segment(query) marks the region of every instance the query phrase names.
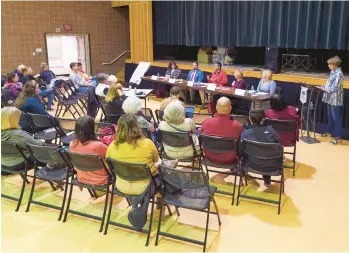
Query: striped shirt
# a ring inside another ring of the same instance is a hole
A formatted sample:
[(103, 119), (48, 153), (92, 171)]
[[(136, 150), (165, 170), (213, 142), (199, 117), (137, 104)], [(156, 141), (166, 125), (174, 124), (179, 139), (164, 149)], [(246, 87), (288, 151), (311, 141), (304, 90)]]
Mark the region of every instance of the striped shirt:
[(322, 101), (330, 105), (337, 106), (343, 106), (343, 82), (344, 76), (343, 78), (343, 73), (340, 68), (331, 71), (330, 75), (326, 83), (325, 88), (330, 92), (328, 93), (324, 93), (323, 96)]

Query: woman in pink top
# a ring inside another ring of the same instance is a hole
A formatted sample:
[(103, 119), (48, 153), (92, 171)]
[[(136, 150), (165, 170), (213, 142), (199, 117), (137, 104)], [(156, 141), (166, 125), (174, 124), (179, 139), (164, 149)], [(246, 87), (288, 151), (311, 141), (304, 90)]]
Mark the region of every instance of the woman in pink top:
[[(71, 142), (69, 147), (70, 151), (83, 154), (90, 154), (99, 155), (104, 158), (106, 158), (107, 146), (98, 140), (95, 134), (94, 125), (95, 123), (93, 118), (89, 116), (83, 116), (77, 120), (75, 127), (75, 139)], [(92, 185), (103, 185), (107, 183), (107, 175), (104, 169), (102, 168), (96, 171), (80, 171), (79, 168), (75, 168), (77, 174), (77, 178), (80, 183), (84, 183)]]

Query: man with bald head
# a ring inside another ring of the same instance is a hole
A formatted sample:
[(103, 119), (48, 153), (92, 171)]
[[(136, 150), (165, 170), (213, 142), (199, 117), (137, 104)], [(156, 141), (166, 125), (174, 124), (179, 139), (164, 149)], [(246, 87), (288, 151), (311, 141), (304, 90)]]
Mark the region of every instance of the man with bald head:
[[(238, 122), (230, 118), (230, 113), (232, 108), (230, 100), (226, 97), (222, 97), (218, 99), (216, 107), (217, 112), (213, 118), (207, 119), (203, 122), (201, 129), (201, 134), (214, 136), (221, 137), (233, 138), (239, 140), (240, 135), (243, 129), (242, 125)], [(207, 159), (214, 163), (223, 165), (235, 163), (236, 161), (236, 153), (232, 152), (219, 154), (203, 149), (204, 152)]]

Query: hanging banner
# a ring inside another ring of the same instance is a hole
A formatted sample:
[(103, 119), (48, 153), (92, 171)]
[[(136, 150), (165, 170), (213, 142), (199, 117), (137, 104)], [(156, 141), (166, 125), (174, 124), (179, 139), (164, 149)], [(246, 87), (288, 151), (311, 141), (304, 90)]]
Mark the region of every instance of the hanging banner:
[(300, 98), (301, 103), (304, 104), (307, 102), (307, 96), (308, 88), (304, 87), (301, 87)]

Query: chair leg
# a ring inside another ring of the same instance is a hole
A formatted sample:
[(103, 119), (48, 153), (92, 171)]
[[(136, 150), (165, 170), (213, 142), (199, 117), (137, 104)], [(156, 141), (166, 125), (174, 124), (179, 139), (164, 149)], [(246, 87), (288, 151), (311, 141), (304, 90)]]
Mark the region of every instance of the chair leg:
[(220, 224), (221, 226), (221, 221), (219, 212), (217, 204), (213, 196), (212, 199), (212, 200), (214, 204), (216, 211), (218, 219), (219, 226)]
[(70, 188), (70, 190), (68, 198), (67, 205), (65, 213), (63, 220), (63, 222), (67, 222), (66, 221), (69, 210), (71, 200), (73, 188), (74, 185), (71, 183)]
[[(19, 209), (22, 201), (23, 196), (26, 183), (25, 179), (24, 181), (23, 179), (22, 186), (20, 196), (18, 200), (17, 206), (15, 210), (15, 212), (18, 212)], [(25, 172), (24, 176), (26, 179), (27, 172)], [(24, 165), (27, 166), (27, 165), (28, 164)]]
[(104, 208), (103, 215), (101, 223), (101, 226), (99, 232), (102, 232), (103, 230), (104, 223), (106, 214), (106, 212), (108, 204), (109, 188), (110, 185), (108, 185), (107, 188), (105, 202)]
[(206, 173), (209, 181), (210, 178), (209, 173), (209, 171), (207, 165), (205, 163)]
[(150, 221), (147, 238), (145, 246), (148, 246), (149, 244), (150, 237), (152, 225), (153, 219), (154, 207), (155, 203), (154, 205), (154, 198), (155, 198), (154, 196), (151, 206), (151, 210)]
[(283, 190), (284, 179), (283, 172), (282, 172), (281, 176), (280, 189), (279, 194), (278, 209), (278, 214), (280, 214), (281, 202), (281, 197)]
[(168, 204), (166, 204), (167, 209), (170, 216), (172, 216), (172, 213), (170, 208)]
[(178, 207), (175, 207), (177, 215), (177, 216), (181, 216), (180, 215)]
[(236, 205), (237, 207), (239, 205), (240, 193), (241, 186), (242, 180), (242, 172), (240, 172), (239, 185), (238, 189), (238, 193)]
[(28, 184), (30, 184), (30, 183), (26, 177), (21, 173), (22, 174), (19, 174), (24, 181)]
[(296, 161), (296, 144), (294, 145), (293, 160), (293, 178), (295, 175)]
[(160, 229), (162, 218), (163, 202), (162, 200), (161, 202), (160, 212), (159, 219), (157, 233), (156, 237), (155, 246), (159, 245), (158, 244), (158, 241), (159, 237)]
[(94, 195), (92, 191), (90, 191), (92, 190), (87, 188), (88, 191), (91, 197), (94, 198)]
[[(108, 213), (105, 227), (104, 234), (105, 235), (107, 234), (108, 230), (109, 223), (111, 214), (112, 206), (114, 195), (114, 193), (112, 189), (111, 193), (111, 197), (110, 200)], [(115, 185), (115, 183), (113, 183), (112, 188), (113, 189), (114, 189)]]
[(206, 248), (207, 239), (208, 229), (209, 224), (210, 210), (210, 202), (209, 202), (207, 214), (206, 226), (205, 233), (204, 245), (203, 252), (205, 252)]
[(53, 190), (54, 191), (56, 191), (56, 189), (53, 183), (51, 182), (53, 181), (48, 181), (48, 182)]
[(33, 195), (36, 182), (36, 178), (35, 173), (34, 171), (34, 176), (31, 189), (29, 198), (27, 206), (25, 212), (28, 212), (29, 211), (32, 200)]
[(234, 180), (233, 191), (232, 195), (233, 194), (232, 198), (232, 202), (231, 205), (234, 205), (235, 192), (236, 186), (236, 182), (237, 176), (235, 173), (234, 177), (235, 175)]
[(68, 188), (69, 184), (68, 185), (69, 177), (70, 176), (67, 176), (64, 190), (64, 194), (62, 202), (62, 204), (59, 216), (58, 221), (60, 221), (62, 217), (65, 205), (67, 192), (68, 192)]
[(131, 202), (128, 198), (125, 198), (129, 206), (131, 206), (132, 203)]

